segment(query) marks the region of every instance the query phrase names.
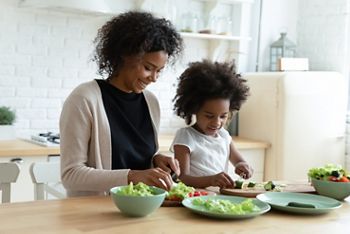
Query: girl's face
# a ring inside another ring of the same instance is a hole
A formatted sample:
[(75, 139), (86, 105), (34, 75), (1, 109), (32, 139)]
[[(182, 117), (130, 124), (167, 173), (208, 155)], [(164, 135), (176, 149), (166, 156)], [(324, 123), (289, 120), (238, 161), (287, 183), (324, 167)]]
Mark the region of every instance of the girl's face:
[(125, 92), (129, 92), (140, 93), (152, 82), (156, 82), (158, 78), (159, 74), (164, 67), (168, 59), (168, 54), (164, 51), (158, 51), (156, 52), (150, 52), (143, 55), (142, 57), (132, 56), (124, 58), (124, 63), (119, 72), (118, 76), (112, 79), (111, 83), (121, 90)]
[(215, 99), (209, 100), (204, 103), (200, 109), (196, 114), (196, 123), (194, 127), (203, 134), (216, 137), (219, 129), (223, 127), (227, 120), (229, 115), (229, 111), (230, 101), (227, 99), (222, 99), (218, 98), (220, 99)]

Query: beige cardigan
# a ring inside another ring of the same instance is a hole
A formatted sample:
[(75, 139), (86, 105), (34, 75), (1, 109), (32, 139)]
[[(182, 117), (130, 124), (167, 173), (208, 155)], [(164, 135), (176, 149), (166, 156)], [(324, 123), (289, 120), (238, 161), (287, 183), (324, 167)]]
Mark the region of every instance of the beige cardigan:
[[(60, 119), (60, 137), (61, 165), (61, 174), (62, 182), (67, 191), (67, 196), (97, 195), (106, 194), (112, 186), (127, 185), (127, 176), (130, 169), (111, 170), (111, 137), (109, 124), (102, 99), (101, 90), (95, 80), (80, 85), (70, 94), (64, 103)], [(155, 139), (157, 151), (159, 147), (157, 139), (160, 119), (160, 111), (159, 104), (155, 96), (149, 91), (145, 90), (143, 93), (149, 108), (155, 135)]]

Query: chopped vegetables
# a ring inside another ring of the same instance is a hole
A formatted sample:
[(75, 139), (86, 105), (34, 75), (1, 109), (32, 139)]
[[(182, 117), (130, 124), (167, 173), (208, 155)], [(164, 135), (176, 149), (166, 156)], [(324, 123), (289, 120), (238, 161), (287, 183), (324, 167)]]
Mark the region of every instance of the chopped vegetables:
[(208, 192), (206, 191), (199, 191), (195, 190), (197, 191), (191, 192), (188, 194), (188, 197), (192, 197), (203, 196), (208, 195)]
[[(236, 182), (235, 180), (235, 189), (250, 190), (263, 190), (268, 191), (281, 192), (286, 185), (282, 184), (276, 184), (275, 182), (271, 181), (269, 181), (261, 183), (257, 183), (250, 181), (237, 180)], [(238, 186), (237, 187), (237, 182), (240, 185)]]
[(133, 185), (133, 182), (129, 182), (131, 183), (127, 186), (123, 187), (119, 190), (118, 189), (117, 194), (125, 195), (130, 196), (151, 196), (155, 195), (151, 187), (141, 182), (135, 185)]
[(178, 185), (172, 187), (168, 193), (167, 197), (165, 198), (168, 200), (178, 201), (182, 201), (184, 198), (189, 197), (189, 194), (195, 192), (195, 190), (193, 187), (187, 186), (182, 182), (180, 182), (176, 184)]
[(328, 164), (323, 167), (321, 167), (311, 168), (308, 172), (308, 176), (311, 178), (319, 180), (323, 180), (337, 182), (350, 182), (350, 176), (347, 171), (339, 165), (332, 164)]
[(267, 191), (271, 191), (274, 190), (276, 186), (273, 181), (269, 181), (264, 185), (264, 189)]
[(195, 198), (197, 199), (193, 199), (192, 204), (196, 206), (200, 206), (204, 208), (209, 211), (217, 213), (226, 214), (247, 214), (252, 213), (258, 211), (260, 211), (260, 208), (254, 204), (252, 199), (247, 199), (243, 201), (240, 203), (234, 203), (228, 200), (220, 199), (210, 199), (204, 200), (206, 199)]
[(254, 182), (249, 182), (247, 186), (248, 188), (252, 188), (255, 187), (256, 183)]
[(243, 183), (243, 181), (241, 180), (237, 180), (236, 179), (234, 188), (238, 189), (242, 189)]

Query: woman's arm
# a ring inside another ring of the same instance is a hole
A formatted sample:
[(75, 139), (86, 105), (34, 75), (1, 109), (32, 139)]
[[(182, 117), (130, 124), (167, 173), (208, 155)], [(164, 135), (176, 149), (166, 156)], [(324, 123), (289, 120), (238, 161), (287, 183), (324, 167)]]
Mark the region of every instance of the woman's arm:
[(128, 169), (124, 170), (118, 170), (114, 171), (110, 170), (110, 144), (108, 141), (108, 134), (103, 136), (105, 140), (102, 141), (103, 145), (101, 145), (98, 136), (103, 137), (98, 134), (96, 127), (100, 130), (106, 122), (98, 122), (95, 118), (97, 113), (92, 113), (99, 111), (97, 105), (82, 93), (92, 96), (98, 94), (95, 87), (90, 84), (81, 86), (70, 95), (65, 102), (62, 111), (60, 119), (61, 155), (61, 172), (62, 182), (68, 191), (86, 191), (82, 193), (102, 192), (107, 191), (114, 186), (127, 184)]

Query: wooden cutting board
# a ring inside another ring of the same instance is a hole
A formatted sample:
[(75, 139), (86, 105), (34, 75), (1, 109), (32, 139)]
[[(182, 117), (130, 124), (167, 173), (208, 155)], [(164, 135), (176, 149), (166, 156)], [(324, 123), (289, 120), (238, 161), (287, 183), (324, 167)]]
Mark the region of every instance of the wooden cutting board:
[[(165, 199), (162, 204), (161, 206), (166, 207), (181, 207), (182, 205), (182, 201), (175, 201), (167, 200)], [(214, 196), (217, 194), (214, 192), (203, 189), (196, 189), (196, 191), (206, 191), (208, 194), (208, 196)]]
[[(245, 189), (221, 189), (220, 192), (221, 194), (238, 196), (254, 198), (259, 194), (267, 192), (267, 191), (261, 188), (253, 189), (255, 188), (249, 188)], [(287, 186), (283, 187), (282, 192), (288, 192), (309, 193), (316, 193), (315, 189), (308, 183), (295, 183), (289, 182), (291, 183), (282, 183), (286, 185)]]

